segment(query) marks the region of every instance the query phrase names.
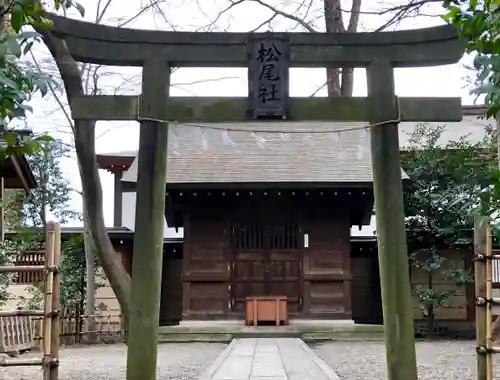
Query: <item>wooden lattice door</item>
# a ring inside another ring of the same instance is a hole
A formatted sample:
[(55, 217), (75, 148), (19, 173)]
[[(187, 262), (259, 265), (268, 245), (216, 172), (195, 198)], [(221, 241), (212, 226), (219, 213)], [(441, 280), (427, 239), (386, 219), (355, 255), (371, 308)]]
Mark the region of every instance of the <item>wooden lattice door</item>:
[(235, 223), (232, 227), (232, 247), (233, 251), (231, 273), (231, 308), (233, 312), (243, 313), (246, 297), (268, 295), (287, 296), (289, 303), (289, 310), (294, 313), (300, 310), (302, 295), (302, 235), (298, 223), (265, 224), (256, 222), (254, 223)]
[(269, 243), (266, 258), (266, 274), (268, 287), (267, 291), (269, 295), (286, 296), (288, 300), (288, 308), (289, 312), (296, 312), (300, 311), (302, 300), (302, 254), (303, 240), (301, 230), (298, 223), (291, 222), (275, 223), (267, 228)]

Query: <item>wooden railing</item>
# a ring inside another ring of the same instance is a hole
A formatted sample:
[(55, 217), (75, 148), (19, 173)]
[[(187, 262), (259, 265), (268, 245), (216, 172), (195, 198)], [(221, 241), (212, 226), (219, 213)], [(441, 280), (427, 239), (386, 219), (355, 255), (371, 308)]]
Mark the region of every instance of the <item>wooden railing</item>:
[[(500, 288), (500, 261), (496, 260), (493, 260), (492, 265), (492, 279), (493, 283), (492, 284), (493, 288)], [(493, 250), (493, 254), (496, 255), (500, 254), (500, 250)]]
[[(123, 334), (121, 328), (120, 317), (113, 315), (102, 315), (98, 314), (89, 316), (85, 315), (76, 315), (68, 313), (60, 318), (59, 326), (59, 345), (71, 345), (83, 343), (101, 343), (99, 342), (111, 343), (120, 342), (123, 338)], [(4, 345), (6, 353), (17, 354), (29, 349), (42, 349), (44, 345), (44, 318), (39, 316), (19, 315), (15, 316), (0, 316), (0, 328), (3, 332)], [(21, 313), (37, 315), (41, 312), (35, 311), (22, 311)], [(89, 324), (89, 319), (93, 319), (93, 323)], [(93, 328), (89, 328), (92, 324)]]
[(0, 345), (5, 353), (15, 353), (30, 349), (33, 347), (34, 339), (34, 331), (32, 322), (30, 316), (15, 315), (17, 316), (9, 316), (0, 316), (0, 335), (3, 339)]
[[(45, 251), (28, 251), (17, 254), (15, 262), (15, 266), (40, 266), (44, 265), (45, 259)], [(44, 274), (41, 272), (17, 272), (14, 276), (12, 280), (13, 284), (34, 284), (44, 280)]]
[[(82, 343), (97, 343), (101, 342), (112, 343), (117, 342), (122, 340), (123, 334), (121, 329), (120, 316), (95, 314), (97, 315), (76, 315), (72, 313), (67, 313), (60, 318), (60, 328), (59, 341), (61, 345), (70, 345)], [(43, 339), (44, 341), (42, 318), (33, 318), (35, 346), (43, 346)], [(88, 323), (90, 319), (94, 320), (92, 324)]]

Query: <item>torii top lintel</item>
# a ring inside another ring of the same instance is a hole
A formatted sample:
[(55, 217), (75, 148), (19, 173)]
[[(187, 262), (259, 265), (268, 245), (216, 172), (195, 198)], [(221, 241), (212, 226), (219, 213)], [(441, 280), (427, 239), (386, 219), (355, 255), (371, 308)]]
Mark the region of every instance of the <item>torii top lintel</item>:
[(248, 54), (247, 45), (250, 37), (265, 37), (287, 39), (290, 47), (290, 67), (322, 67), (333, 64), (338, 66), (365, 67), (377, 60), (389, 61), (395, 67), (414, 67), (440, 65), (456, 63), (464, 53), (465, 45), (459, 38), (454, 28), (447, 25), (420, 29), (390, 32), (334, 33), (235, 33), (213, 32), (179, 32), (143, 30), (105, 26), (52, 15), (53, 23), (52, 32), (65, 39), (73, 57), (82, 62), (121, 66), (142, 66), (146, 60), (157, 59), (168, 61), (171, 66), (188, 67), (248, 67)]

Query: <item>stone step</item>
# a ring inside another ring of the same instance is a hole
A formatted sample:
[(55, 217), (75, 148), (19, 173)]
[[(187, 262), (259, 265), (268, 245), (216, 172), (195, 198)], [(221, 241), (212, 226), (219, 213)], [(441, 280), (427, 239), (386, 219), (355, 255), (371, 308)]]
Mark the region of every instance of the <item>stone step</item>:
[(383, 327), (378, 325), (355, 325), (353, 324), (344, 326), (332, 325), (313, 321), (309, 323), (292, 324), (287, 326), (274, 327), (276, 326), (245, 326), (233, 323), (195, 323), (177, 326), (161, 327), (159, 333), (159, 340), (164, 343), (169, 342), (229, 342), (235, 338), (300, 338), (307, 342), (315, 342), (339, 340), (344, 341), (360, 340), (364, 341), (369, 340), (384, 340)]
[(334, 371), (327, 365), (299, 338), (238, 338), (233, 340), (215, 361), (211, 367), (199, 377), (199, 380), (319, 380), (340, 380)]

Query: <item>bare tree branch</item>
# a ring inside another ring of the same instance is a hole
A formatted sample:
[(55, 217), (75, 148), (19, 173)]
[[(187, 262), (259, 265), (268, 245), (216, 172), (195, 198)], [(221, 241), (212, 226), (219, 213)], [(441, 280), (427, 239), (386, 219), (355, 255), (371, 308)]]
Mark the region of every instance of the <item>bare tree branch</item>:
[(421, 15), (420, 10), (425, 6), (429, 4), (436, 3), (442, 3), (442, 0), (408, 0), (408, 3), (397, 6), (387, 8), (379, 12), (378, 15), (384, 15), (394, 13), (391, 18), (379, 27), (375, 29), (376, 32), (380, 32), (400, 23), (403, 19), (411, 17), (415, 17)]
[[(354, 80), (354, 68), (350, 67), (346, 68), (342, 68), (341, 73), (341, 96), (352, 96), (353, 92)], [(353, 33), (357, 31), (360, 16), (361, 6), (362, 0), (352, 0), (351, 13), (347, 29), (347, 32)], [(339, 21), (342, 23), (342, 20)]]
[(120, 22), (116, 25), (119, 27), (124, 27), (130, 24), (146, 13), (151, 10), (155, 7), (159, 7), (159, 4), (165, 2), (165, 0), (158, 0), (154, 1), (150, 1), (146, 6), (140, 8), (138, 12), (133, 16), (125, 19), (123, 22)]
[[(323, 1), (325, 25), (326, 31), (335, 33), (344, 32), (348, 32), (352, 33), (357, 31), (361, 15), (372, 15), (383, 16), (390, 15), (390, 18), (374, 31), (382, 31), (398, 24), (402, 20), (406, 18), (422, 15), (421, 9), (429, 4), (437, 3), (441, 3), (443, 0), (408, 0), (404, 3), (400, 5), (393, 5), (377, 11), (361, 11), (362, 0), (352, 0), (351, 8), (348, 10), (342, 8), (340, 0), (320, 0)], [(269, 24), (279, 16), (292, 21), (297, 25), (310, 32), (319, 32), (312, 26), (315, 25), (306, 19), (312, 7), (314, 0), (303, 0), (296, 8), (294, 12), (287, 13), (275, 6), (269, 4), (268, 0), (230, 0), (230, 5), (220, 12), (216, 21), (224, 14), (235, 7), (245, 2), (252, 2), (260, 5), (272, 12), (271, 16), (251, 31), (256, 31)], [(328, 96), (351, 96), (353, 91), (353, 68), (342, 68), (331, 67), (327, 69), (327, 79), (326, 83), (317, 88), (310, 96), (315, 96), (318, 92), (327, 87), (328, 91)], [(349, 20), (347, 26), (344, 25), (343, 16), (346, 13), (350, 14)], [(300, 11), (305, 5), (306, 13), (305, 18)]]
[[(120, 303), (124, 315), (128, 317), (130, 298), (130, 277), (125, 269), (114, 253), (114, 249), (106, 231), (102, 207), (103, 201), (102, 187), (99, 175), (95, 150), (95, 121), (83, 120), (77, 120), (73, 127), (76, 151), (80, 170), (84, 202), (88, 216), (88, 220), (93, 243), (99, 255), (101, 264)], [(52, 34), (48, 29), (38, 30), (42, 35), (46, 44), (55, 60), (60, 71), (66, 91), (69, 104), (71, 104), (74, 98), (84, 95), (81, 72), (70, 54), (65, 42)]]
[(270, 25), (270, 24), (278, 15), (277, 13), (273, 13), (271, 17), (268, 19), (264, 21), (256, 27), (253, 29), (249, 31), (251, 32), (255, 32), (262, 28), (266, 25)]
[(238, 5), (248, 0), (230, 0), (230, 4), (224, 9), (220, 11), (214, 20), (204, 27), (208, 30), (216, 24), (222, 17), (224, 15), (230, 11), (232, 9)]
[(100, 5), (102, 0), (99, 0), (99, 4), (98, 9), (96, 13), (95, 23), (99, 25), (102, 21), (106, 13), (112, 2), (112, 0), (107, 0), (102, 10), (100, 10)]
[[(310, 96), (310, 97), (314, 97), (315, 96), (322, 90), (326, 87), (327, 87), (329, 83), (328, 78), (327, 81), (322, 84), (323, 85), (318, 86), (318, 87)], [(340, 74), (340, 69), (339, 71), (336, 78), (333, 78), (333, 80), (337, 80), (337, 79)]]
[[(53, 84), (50, 82), (48, 82), (48, 87), (58, 106), (60, 111), (62, 111), (67, 124), (71, 127), (72, 131), (74, 127), (73, 120), (70, 114), (62, 101), (60, 96), (59, 95), (56, 91)], [(33, 62), (36, 68), (41, 72), (43, 71), (36, 58), (32, 51), (30, 49), (30, 55)]]
[[(429, 4), (436, 3), (442, 4), (444, 0), (406, 0), (407, 3), (399, 5), (395, 5), (376, 11), (360, 11), (360, 15), (367, 15), (380, 16), (385, 15), (404, 9), (410, 8), (415, 9), (419, 9)], [(343, 9), (342, 10), (343, 13), (351, 13), (353, 10)]]
[(303, 19), (292, 14), (287, 13), (280, 10), (275, 7), (270, 5), (263, 0), (248, 0), (246, 1), (251, 1), (260, 5), (270, 10), (277, 15), (292, 20), (305, 29), (310, 32), (317, 32), (312, 26)]
[(225, 80), (240, 79), (236, 76), (229, 76), (227, 77), (212, 78), (208, 79), (198, 80), (186, 82), (177, 82), (173, 84), (172, 83), (172, 87), (176, 86), (179, 87), (183, 86), (187, 86), (204, 83), (217, 82), (223, 80)]
[(361, 11), (361, 1), (363, 0), (352, 0), (351, 15), (347, 29), (347, 32), (356, 32), (359, 22), (360, 15)]

